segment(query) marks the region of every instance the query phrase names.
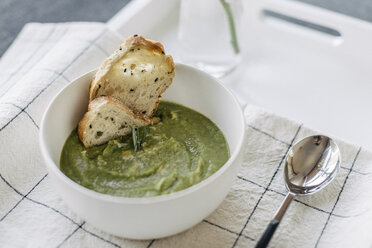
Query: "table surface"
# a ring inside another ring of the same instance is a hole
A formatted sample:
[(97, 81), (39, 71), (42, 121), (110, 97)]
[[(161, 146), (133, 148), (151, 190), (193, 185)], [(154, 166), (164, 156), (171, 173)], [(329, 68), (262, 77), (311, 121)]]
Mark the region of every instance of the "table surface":
[[(45, 0), (35, 0), (31, 1), (17, 0), (0, 0), (0, 57), (3, 54), (15, 38), (24, 25), (29, 22), (56, 22), (79, 21), (91, 21), (106, 22), (131, 0), (78, 0), (80, 1), (72, 0), (55, 1)], [(372, 0), (366, 0), (298, 0), (298, 1), (314, 5), (372, 22)]]

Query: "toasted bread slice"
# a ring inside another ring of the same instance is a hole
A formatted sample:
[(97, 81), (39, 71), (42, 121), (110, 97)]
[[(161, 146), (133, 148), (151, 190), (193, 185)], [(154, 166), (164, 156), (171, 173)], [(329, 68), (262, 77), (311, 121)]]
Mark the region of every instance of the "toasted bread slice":
[(110, 140), (129, 133), (131, 132), (130, 126), (138, 127), (153, 124), (154, 121), (142, 115), (137, 115), (120, 101), (112, 97), (106, 96), (102, 96), (93, 100), (88, 106), (88, 110), (78, 125), (78, 136), (85, 147), (89, 147), (102, 144)]
[(162, 94), (171, 84), (175, 74), (174, 70), (175, 66), (171, 56), (165, 54), (163, 45), (158, 42), (148, 40), (141, 36), (134, 35), (127, 39), (114, 54), (105, 60), (98, 70), (93, 81), (91, 82), (89, 96), (91, 101), (95, 98), (102, 95), (112, 96), (120, 100), (130, 109), (135, 113), (144, 115), (148, 117), (152, 116), (157, 108)]

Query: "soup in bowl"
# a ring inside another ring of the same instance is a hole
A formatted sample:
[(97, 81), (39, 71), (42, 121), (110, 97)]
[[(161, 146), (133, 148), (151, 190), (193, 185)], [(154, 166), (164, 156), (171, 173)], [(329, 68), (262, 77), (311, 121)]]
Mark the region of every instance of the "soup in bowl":
[[(73, 180), (61, 171), (60, 162), (62, 150), (67, 139), (87, 109), (89, 85), (96, 72), (90, 72), (75, 80), (64, 88), (52, 101), (48, 107), (43, 117), (40, 130), (40, 146), (51, 181), (59, 195), (73, 211), (95, 227), (112, 234), (130, 239), (147, 239), (160, 238), (181, 232), (200, 222), (217, 208), (219, 204), (223, 201), (236, 177), (242, 158), (242, 150), (245, 134), (245, 124), (243, 114), (240, 106), (233, 94), (227, 89), (215, 78), (197, 69), (181, 64), (176, 64), (176, 76), (171, 86), (163, 95), (162, 100), (166, 103), (174, 103), (178, 106), (183, 106), (204, 116), (214, 124), (221, 132), (228, 147), (229, 154), (222, 166), (200, 180), (180, 190), (158, 195), (120, 195), (92, 189), (83, 186)], [(221, 152), (216, 147), (216, 154)]]

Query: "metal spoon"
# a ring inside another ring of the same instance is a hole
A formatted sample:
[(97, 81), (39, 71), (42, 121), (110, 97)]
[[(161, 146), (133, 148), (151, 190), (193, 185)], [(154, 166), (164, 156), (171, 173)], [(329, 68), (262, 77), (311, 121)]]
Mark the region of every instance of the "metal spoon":
[(257, 244), (255, 248), (262, 248), (267, 246), (274, 233), (293, 198), (297, 195), (306, 195), (315, 193), (330, 183), (335, 176), (340, 166), (340, 152), (336, 143), (328, 137), (319, 135), (306, 137), (295, 144), (289, 151), (285, 159), (284, 172), (284, 178), (288, 192), (284, 200), (271, 221), (266, 230)]

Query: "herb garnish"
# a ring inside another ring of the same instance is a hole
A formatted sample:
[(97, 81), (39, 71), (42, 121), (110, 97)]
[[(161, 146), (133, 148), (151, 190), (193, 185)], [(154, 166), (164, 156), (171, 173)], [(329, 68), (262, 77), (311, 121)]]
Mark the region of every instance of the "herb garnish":
[[(145, 140), (146, 134), (146, 127), (144, 126), (140, 127), (136, 127), (130, 126), (132, 132), (132, 136), (133, 142), (134, 151), (138, 151), (141, 147)], [(142, 131), (142, 135), (140, 138), (140, 128)]]

